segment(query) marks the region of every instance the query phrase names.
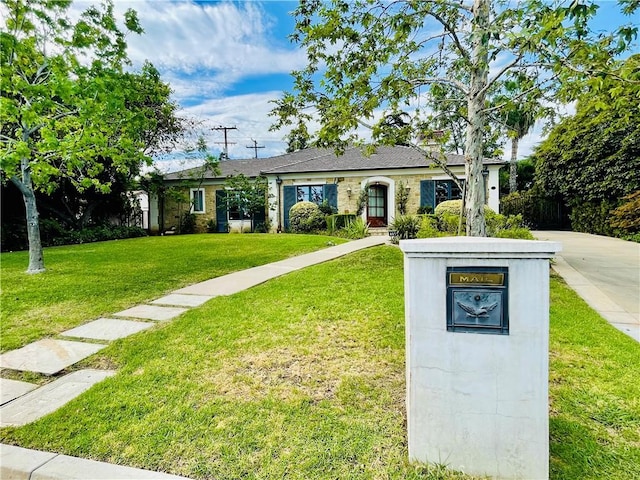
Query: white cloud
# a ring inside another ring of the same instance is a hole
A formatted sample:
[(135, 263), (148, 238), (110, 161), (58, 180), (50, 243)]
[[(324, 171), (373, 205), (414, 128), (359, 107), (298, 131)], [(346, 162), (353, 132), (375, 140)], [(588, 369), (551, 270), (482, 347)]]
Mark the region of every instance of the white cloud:
[(305, 60), (302, 52), (294, 49), (285, 49), (269, 38), (274, 21), (258, 2), (215, 2), (200, 4), (184, 1), (176, 2), (144, 0), (135, 2), (123, 1), (117, 3), (120, 11), (132, 6), (136, 11), (145, 32), (142, 36), (133, 35), (128, 38), (129, 55), (133, 62), (138, 65), (149, 59), (161, 72), (176, 76), (177, 72), (189, 75), (201, 75), (203, 71), (211, 76), (215, 72), (215, 84), (220, 88), (248, 75), (276, 73), (286, 73), (303, 65)]

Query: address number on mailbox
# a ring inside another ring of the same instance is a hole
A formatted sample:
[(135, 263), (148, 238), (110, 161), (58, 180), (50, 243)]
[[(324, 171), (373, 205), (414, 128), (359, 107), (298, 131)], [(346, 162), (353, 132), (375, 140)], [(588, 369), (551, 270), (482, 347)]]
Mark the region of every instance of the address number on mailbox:
[(483, 333), (509, 335), (508, 306), (508, 267), (447, 267), (447, 330), (454, 332)]

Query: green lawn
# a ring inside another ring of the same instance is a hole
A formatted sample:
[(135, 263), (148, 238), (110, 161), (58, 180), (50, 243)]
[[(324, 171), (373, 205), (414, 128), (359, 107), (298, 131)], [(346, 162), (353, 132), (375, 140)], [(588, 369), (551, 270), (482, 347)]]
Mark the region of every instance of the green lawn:
[(239, 235), (202, 235), (152, 237), (49, 248), (45, 249), (46, 272), (38, 275), (25, 275), (28, 262), (27, 252), (1, 253), (1, 352), (14, 349), (38, 339), (58, 333), (101, 316), (108, 315), (142, 302), (157, 298), (177, 288), (242, 269), (248, 268), (326, 247), (328, 242), (341, 243), (341, 238), (307, 235), (275, 235), (261, 234)]
[[(171, 322), (156, 325), (152, 330), (115, 342), (77, 367), (113, 367), (119, 372), (53, 414), (24, 427), (1, 429), (2, 442), (205, 479), (437, 479), (472, 478), (434, 466), (411, 465), (406, 461), (403, 285), (402, 254), (397, 248), (385, 246), (365, 250), (340, 259), (295, 272), (229, 297), (219, 297)], [(640, 346), (605, 322), (559, 280), (553, 278), (551, 322), (551, 478), (561, 480), (640, 479)]]

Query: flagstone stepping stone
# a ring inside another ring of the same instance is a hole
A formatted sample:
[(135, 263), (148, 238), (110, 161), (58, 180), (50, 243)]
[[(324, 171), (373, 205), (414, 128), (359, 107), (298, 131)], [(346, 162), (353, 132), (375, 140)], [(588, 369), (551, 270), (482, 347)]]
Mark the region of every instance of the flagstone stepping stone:
[(19, 349), (0, 354), (0, 368), (5, 368), (22, 371), (28, 371), (52, 375), (103, 349), (107, 345), (100, 344), (50, 339), (44, 339), (25, 346)]
[(21, 397), (5, 405), (0, 408), (0, 427), (21, 426), (34, 421), (56, 410), (81, 394), (97, 383), (115, 374), (115, 371), (86, 369), (68, 374)]
[(114, 316), (118, 316), (135, 318), (148, 319), (158, 321), (165, 321), (170, 320), (178, 316), (187, 311), (187, 308), (170, 307), (151, 305), (139, 305), (114, 314)]
[(38, 387), (38, 385), (26, 382), (8, 379), (0, 378), (0, 405), (3, 405), (25, 394)]
[(154, 323), (117, 319), (101, 318), (81, 326), (65, 331), (61, 335), (69, 337), (74, 337), (110, 341), (125, 337), (152, 327)]
[(167, 305), (189, 307), (196, 307), (200, 306), (206, 302), (215, 297), (210, 295), (197, 295), (175, 294), (169, 294), (169, 295), (162, 297), (151, 302), (152, 304), (163, 305)]

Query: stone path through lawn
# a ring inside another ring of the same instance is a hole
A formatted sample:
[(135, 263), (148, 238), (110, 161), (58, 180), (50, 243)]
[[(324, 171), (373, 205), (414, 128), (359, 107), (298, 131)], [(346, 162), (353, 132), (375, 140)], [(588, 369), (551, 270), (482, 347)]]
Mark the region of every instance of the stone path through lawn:
[[(387, 243), (388, 238), (381, 236), (374, 236), (359, 240), (355, 240), (314, 252), (222, 276), (180, 289), (153, 301), (111, 314), (114, 318), (100, 318), (61, 333), (57, 338), (49, 338), (37, 341), (15, 350), (0, 355), (0, 369), (39, 373), (50, 376), (64, 373), (60, 377), (42, 386), (26, 382), (0, 378), (0, 427), (21, 426), (34, 421), (56, 410), (97, 383), (115, 374), (116, 371), (84, 369), (64, 374), (66, 369), (106, 347), (108, 342), (141, 332), (159, 322), (169, 321), (217, 296), (231, 295), (287, 273), (330, 260), (366, 248)], [(173, 476), (161, 476), (155, 472), (147, 472), (157, 475), (141, 476), (142, 470), (112, 465), (5, 445), (1, 445), (0, 458), (0, 478), (29, 478), (37, 470), (39, 475), (47, 475), (48, 470), (65, 472), (60, 478), (85, 478), (89, 467), (93, 473), (105, 469), (105, 478), (181, 478)], [(43, 462), (33, 462), (29, 460), (43, 455)], [(78, 466), (75, 470), (69, 464)], [(87, 462), (98, 465), (89, 466)]]

